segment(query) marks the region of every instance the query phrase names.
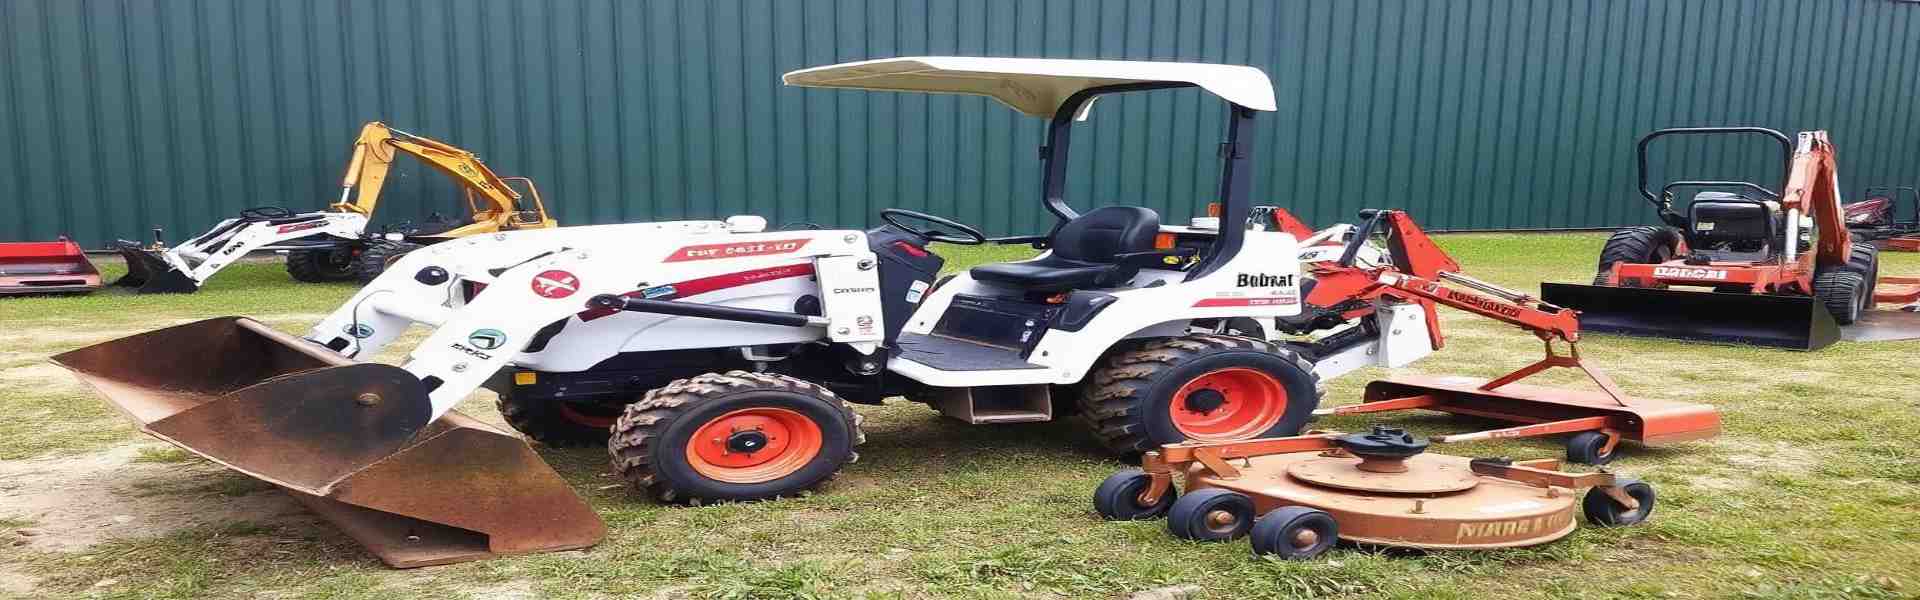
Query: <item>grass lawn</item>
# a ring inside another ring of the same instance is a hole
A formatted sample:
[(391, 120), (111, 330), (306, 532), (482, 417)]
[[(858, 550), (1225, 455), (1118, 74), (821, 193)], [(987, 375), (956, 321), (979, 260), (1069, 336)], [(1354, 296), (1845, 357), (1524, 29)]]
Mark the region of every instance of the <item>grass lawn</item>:
[[(1589, 338), (1584, 353), (1634, 395), (1713, 403), (1724, 412), (1726, 432), (1715, 440), (1659, 450), (1629, 448), (1614, 467), (1654, 483), (1661, 497), (1652, 522), (1623, 530), (1581, 529), (1563, 541), (1530, 549), (1425, 554), (1339, 549), (1316, 561), (1293, 563), (1252, 558), (1246, 542), (1212, 545), (1175, 541), (1160, 522), (1106, 523), (1092, 513), (1089, 493), (1102, 478), (1126, 465), (1104, 454), (1077, 421), (1001, 426), (960, 425), (914, 403), (864, 408), (868, 438), (858, 461), (818, 494), (784, 501), (685, 508), (657, 505), (616, 487), (601, 449), (539, 450), (607, 520), (611, 535), (594, 549), (406, 571), (388, 570), (347, 538), (271, 488), (144, 437), (45, 357), (75, 347), (186, 320), (245, 313), (297, 334), (352, 293), (352, 286), (294, 284), (276, 261), (234, 267), (193, 296), (131, 296), (114, 290), (87, 297), (0, 299), (0, 589), (0, 596), (139, 598), (268, 597), (278, 598), (501, 597), (523, 598), (1106, 597), (1170, 585), (1197, 584), (1206, 598), (1920, 598), (1920, 341), (1839, 345), (1815, 354), (1609, 337)], [(1519, 289), (1589, 279), (1602, 235), (1462, 234), (1439, 237), (1471, 274)], [(1453, 312), (1446, 315), (1447, 348), (1406, 371), (1492, 377), (1538, 358), (1538, 341), (1513, 328)], [(1559, 457), (1557, 439), (1452, 445), (1449, 454)], [(1386, 372), (1369, 369), (1329, 383), (1328, 404), (1355, 403), (1365, 382)], [(1429, 434), (1474, 426), (1436, 416), (1390, 415), (1387, 420)], [(1018, 256), (1021, 250), (948, 248), (953, 268)], [(1920, 275), (1920, 255), (1888, 254), (1886, 274)], [(498, 422), (484, 391), (461, 408), (478, 418)], [(1338, 417), (1318, 426), (1356, 431), (1374, 420)]]

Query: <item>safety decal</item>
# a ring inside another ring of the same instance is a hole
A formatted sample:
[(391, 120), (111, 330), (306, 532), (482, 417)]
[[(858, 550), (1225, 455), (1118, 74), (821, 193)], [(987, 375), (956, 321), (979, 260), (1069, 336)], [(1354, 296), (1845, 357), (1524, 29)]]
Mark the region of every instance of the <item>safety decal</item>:
[(550, 299), (561, 299), (572, 295), (579, 290), (580, 280), (574, 275), (564, 270), (548, 270), (538, 274), (532, 279), (531, 286), (533, 292), (542, 297)]

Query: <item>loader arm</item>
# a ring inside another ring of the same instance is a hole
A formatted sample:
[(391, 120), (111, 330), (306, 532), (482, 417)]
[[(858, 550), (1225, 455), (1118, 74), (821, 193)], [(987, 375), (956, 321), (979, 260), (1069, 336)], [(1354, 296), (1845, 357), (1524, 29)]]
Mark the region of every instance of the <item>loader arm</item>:
[(522, 206), (523, 197), (488, 167), (473, 153), (446, 143), (394, 129), (381, 122), (369, 122), (363, 128), (357, 140), (343, 179), (340, 199), (329, 207), (334, 210), (372, 216), (396, 154), (403, 153), (412, 156), (454, 180), (466, 194), (472, 223), (434, 236), (453, 237), (500, 230), (553, 227), (557, 225), (548, 214), (536, 189), (524, 178), (513, 178), (524, 182), (532, 199), (530, 208)]
[[(1817, 241), (1814, 263), (1818, 265), (1845, 265), (1850, 257), (1852, 244), (1851, 232), (1847, 227), (1839, 190), (1835, 149), (1824, 130), (1799, 133), (1799, 143), (1790, 167), (1788, 184), (1783, 191), (1783, 207), (1790, 216), (1811, 216), (1815, 222)], [(1789, 244), (1785, 250), (1790, 255), (1798, 250), (1797, 244)], [(1797, 223), (1790, 221), (1788, 231), (1797, 231)]]

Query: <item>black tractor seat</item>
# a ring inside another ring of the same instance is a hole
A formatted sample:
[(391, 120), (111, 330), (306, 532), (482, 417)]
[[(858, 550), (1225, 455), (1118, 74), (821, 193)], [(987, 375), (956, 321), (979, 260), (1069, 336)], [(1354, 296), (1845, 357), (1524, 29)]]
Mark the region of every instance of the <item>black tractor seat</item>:
[(1159, 216), (1153, 210), (1141, 207), (1110, 206), (1092, 210), (1065, 223), (1050, 238), (1051, 253), (1039, 259), (1024, 262), (988, 264), (972, 268), (969, 273), (977, 280), (1014, 286), (1033, 292), (1056, 292), (1088, 288), (1116, 287), (1135, 277), (1143, 261), (1136, 259), (1144, 255), (1159, 256), (1153, 246), (1160, 224)]

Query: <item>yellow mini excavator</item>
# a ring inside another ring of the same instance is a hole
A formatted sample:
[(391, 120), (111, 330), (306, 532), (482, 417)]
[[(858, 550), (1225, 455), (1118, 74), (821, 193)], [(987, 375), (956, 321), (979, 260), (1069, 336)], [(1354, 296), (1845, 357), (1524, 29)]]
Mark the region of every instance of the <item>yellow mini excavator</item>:
[[(381, 122), (368, 122), (360, 131), (343, 179), (340, 198), (323, 211), (298, 213), (276, 206), (250, 208), (216, 225), (209, 231), (168, 249), (156, 228), (151, 246), (122, 240), (116, 248), (126, 257), (129, 273), (114, 284), (136, 288), (142, 293), (183, 293), (196, 291), (210, 276), (255, 250), (286, 251), (286, 269), (294, 279), (305, 282), (370, 281), (401, 255), (425, 245), (466, 236), (512, 230), (556, 227), (532, 181), (525, 177), (499, 177), (473, 153), (445, 143), (394, 129)], [(367, 229), (396, 154), (409, 154), (454, 180), (463, 189), (470, 217), (467, 222), (441, 221), (387, 227), (384, 232), (370, 233)]]

